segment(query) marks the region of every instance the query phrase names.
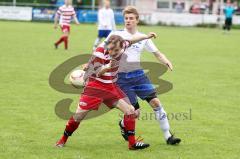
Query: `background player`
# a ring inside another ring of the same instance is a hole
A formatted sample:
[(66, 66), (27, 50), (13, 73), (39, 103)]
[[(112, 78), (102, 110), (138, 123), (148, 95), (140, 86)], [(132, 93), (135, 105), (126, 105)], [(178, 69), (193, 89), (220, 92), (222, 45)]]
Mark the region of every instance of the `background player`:
[(230, 31), (232, 24), (232, 19), (235, 9), (233, 5), (231, 4), (231, 0), (227, 0), (227, 4), (225, 8), (224, 6), (225, 21), (225, 25), (223, 27), (224, 30)]
[(94, 51), (97, 46), (98, 46), (101, 41), (102, 38), (107, 38), (110, 33), (112, 30), (116, 30), (115, 20), (114, 17), (114, 13), (112, 9), (110, 7), (110, 0), (104, 0), (103, 3), (103, 8), (99, 9), (98, 14), (98, 36), (95, 41), (93, 49)]
[[(144, 49), (152, 53), (156, 58), (160, 62), (164, 64), (171, 70), (173, 69), (171, 62), (167, 59), (165, 55), (159, 51), (150, 39), (147, 39), (135, 44), (130, 47), (126, 49), (120, 62), (120, 64), (117, 83), (121, 89), (129, 98), (131, 103), (135, 108), (139, 115), (139, 105), (137, 101), (137, 96), (146, 101), (151, 105), (158, 121), (159, 121), (161, 130), (163, 131), (164, 137), (167, 143), (167, 144), (174, 145), (179, 143), (182, 141), (178, 138), (175, 138), (170, 132), (170, 128), (166, 113), (160, 101), (157, 97), (156, 92), (150, 81), (142, 69), (140, 65), (140, 56)], [(124, 17), (125, 29), (121, 31), (115, 31), (109, 35), (118, 35), (125, 39), (130, 39), (136, 36), (141, 36), (145, 35), (137, 31), (137, 27), (139, 20), (139, 14), (137, 10), (133, 6), (129, 6), (124, 9), (123, 13)], [(119, 124), (123, 136), (127, 141), (127, 135), (125, 131), (124, 119)], [(134, 89), (139, 88), (140, 85), (145, 90)]]
[[(68, 38), (70, 31), (70, 25), (72, 18), (73, 18), (76, 24), (80, 24), (79, 23), (77, 19), (75, 11), (72, 5), (72, 0), (65, 0), (65, 4), (58, 9), (56, 15), (55, 14), (54, 24), (54, 28), (57, 29), (58, 23), (57, 25), (58, 20), (59, 20), (59, 24), (62, 30), (62, 34), (63, 33), (59, 40), (55, 43), (54, 44), (54, 45), (57, 50), (59, 43), (60, 45), (63, 41), (64, 42), (64, 46), (67, 51), (68, 47)], [(58, 19), (60, 18), (60, 20)]]
[(146, 144), (135, 139), (135, 111), (133, 106), (128, 103), (125, 95), (116, 84), (117, 79), (117, 75), (119, 64), (120, 59), (122, 54), (125, 50), (128, 47), (132, 44), (140, 41), (146, 39), (150, 38), (155, 37), (155, 33), (151, 33), (147, 36), (138, 36), (138, 38), (135, 38), (130, 41), (124, 41), (120, 36), (114, 35), (109, 38), (107, 42), (97, 48), (89, 62), (87, 72), (86, 72), (88, 80), (80, 99), (79, 105), (74, 116), (70, 118), (67, 124), (63, 135), (60, 140), (56, 144), (59, 148), (64, 146), (68, 138), (78, 127), (81, 122), (90, 110), (97, 110), (102, 102), (112, 109), (115, 105), (119, 109), (124, 113), (124, 122), (126, 133), (128, 136), (129, 145), (129, 149), (133, 150), (147, 148), (150, 144)]

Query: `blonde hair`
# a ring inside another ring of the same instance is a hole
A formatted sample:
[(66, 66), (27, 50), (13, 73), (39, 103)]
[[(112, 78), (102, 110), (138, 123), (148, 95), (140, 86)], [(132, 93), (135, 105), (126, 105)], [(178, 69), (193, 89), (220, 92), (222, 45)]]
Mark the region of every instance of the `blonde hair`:
[(123, 11), (123, 15), (125, 16), (125, 14), (134, 14), (135, 15), (137, 20), (139, 19), (139, 14), (137, 10), (134, 6), (128, 6), (126, 7), (125, 7)]
[(72, 0), (65, 0), (65, 5), (72, 5)]

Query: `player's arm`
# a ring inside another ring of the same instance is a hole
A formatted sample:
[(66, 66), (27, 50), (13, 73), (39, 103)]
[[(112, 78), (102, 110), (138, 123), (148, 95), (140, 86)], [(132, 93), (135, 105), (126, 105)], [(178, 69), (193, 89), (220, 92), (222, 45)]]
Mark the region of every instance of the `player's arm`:
[(103, 55), (104, 49), (100, 47), (98, 48), (97, 48), (93, 54), (92, 59), (91, 57), (91, 62), (93, 66), (94, 73), (95, 73), (97, 77), (99, 77), (111, 69), (111, 62), (107, 64), (105, 64), (105, 61), (103, 57), (102, 57), (104, 54)]
[(60, 15), (58, 12), (55, 14), (54, 21), (54, 28), (56, 29), (58, 25), (58, 22)]
[(159, 62), (165, 64), (171, 71), (173, 68), (172, 64), (164, 54), (159, 51), (159, 50), (154, 44), (151, 39), (148, 39), (145, 44), (144, 48), (149, 52), (153, 53)]
[(77, 18), (76, 13), (73, 17), (76, 24), (79, 25), (79, 22)]
[(99, 77), (103, 75), (104, 73), (108, 72), (111, 68), (110, 64), (106, 64), (104, 65), (101, 61), (101, 59), (97, 58), (95, 58), (95, 60), (94, 65), (93, 63), (95, 73), (97, 77)]
[(155, 38), (157, 37), (156, 33), (152, 32), (151, 32), (147, 35), (143, 35), (134, 37), (133, 39), (129, 40), (131, 44), (137, 43), (137, 42), (148, 39)]
[(79, 22), (76, 15), (76, 12), (74, 10), (73, 17), (73, 18), (76, 24), (79, 25)]
[(155, 56), (158, 60), (160, 62), (164, 64), (172, 71), (173, 70), (173, 66), (171, 62), (169, 61), (165, 55), (158, 50), (159, 51), (153, 52)]
[(111, 70), (111, 67), (109, 66), (105, 66), (107, 67), (102, 68), (97, 74), (98, 77), (103, 75), (105, 73)]
[(103, 65), (97, 75), (98, 76), (100, 76), (109, 71), (117, 66), (116, 63), (117, 62), (113, 59), (111, 60), (110, 61), (108, 64)]

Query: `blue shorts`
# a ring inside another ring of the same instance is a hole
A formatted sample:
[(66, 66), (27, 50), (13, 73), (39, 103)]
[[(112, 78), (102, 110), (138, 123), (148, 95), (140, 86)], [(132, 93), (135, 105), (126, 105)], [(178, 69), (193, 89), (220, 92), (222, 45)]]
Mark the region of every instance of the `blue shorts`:
[(98, 30), (98, 37), (101, 38), (107, 38), (108, 36), (111, 32), (111, 30)]
[(132, 105), (135, 105), (137, 102), (137, 97), (142, 98), (140, 99), (145, 100), (145, 98), (154, 93), (156, 93), (156, 91), (154, 87), (151, 83), (148, 77), (145, 75), (143, 70), (137, 70), (132, 72), (126, 73), (118, 73), (118, 78), (117, 83), (118, 85), (121, 89), (128, 97)]

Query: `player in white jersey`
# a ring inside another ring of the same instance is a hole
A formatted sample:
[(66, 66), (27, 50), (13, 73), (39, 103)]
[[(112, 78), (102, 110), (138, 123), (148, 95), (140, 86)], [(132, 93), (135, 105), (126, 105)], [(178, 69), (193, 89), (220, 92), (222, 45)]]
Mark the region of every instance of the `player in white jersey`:
[(56, 30), (58, 25), (57, 23), (59, 19), (59, 24), (61, 28), (63, 33), (59, 40), (55, 43), (54, 44), (54, 45), (57, 50), (59, 43), (60, 45), (63, 41), (66, 51), (68, 48), (68, 38), (70, 31), (70, 25), (72, 18), (73, 18), (76, 24), (79, 24), (75, 11), (72, 5), (72, 0), (65, 0), (65, 4), (58, 9), (56, 14), (55, 16), (54, 23), (54, 27)]
[(116, 30), (115, 20), (114, 17), (114, 13), (112, 9), (110, 7), (110, 0), (104, 0), (104, 4), (103, 8), (99, 9), (98, 14), (98, 36), (95, 41), (94, 45), (93, 50), (98, 46), (101, 41), (102, 37), (103, 38), (109, 37), (108, 36), (112, 30)]
[[(166, 113), (164, 110), (163, 106), (160, 101), (157, 97), (155, 88), (152, 85), (150, 81), (146, 75), (145, 75), (143, 70), (140, 65), (140, 56), (144, 49), (147, 51), (152, 53), (159, 61), (167, 66), (171, 71), (173, 68), (171, 62), (167, 59), (165, 55), (159, 51), (152, 41), (151, 39), (147, 39), (137, 43), (126, 49), (121, 59), (120, 64), (117, 83), (125, 94), (127, 95), (131, 103), (135, 108), (139, 115), (139, 105), (137, 99), (139, 96), (142, 100), (146, 100), (151, 106), (155, 112), (156, 118), (159, 122), (161, 130), (163, 131), (164, 137), (167, 143), (167, 144), (174, 145), (180, 143), (181, 141), (180, 139), (173, 136), (170, 132), (170, 128)], [(135, 36), (143, 35), (142, 33), (138, 32), (137, 27), (139, 20), (139, 16), (138, 12), (134, 7), (128, 6), (123, 11), (125, 26), (125, 30), (112, 32), (109, 36), (114, 35), (118, 35), (127, 40), (132, 38)], [(121, 129), (122, 135), (126, 141), (127, 137), (124, 125), (124, 119), (118, 123)]]

